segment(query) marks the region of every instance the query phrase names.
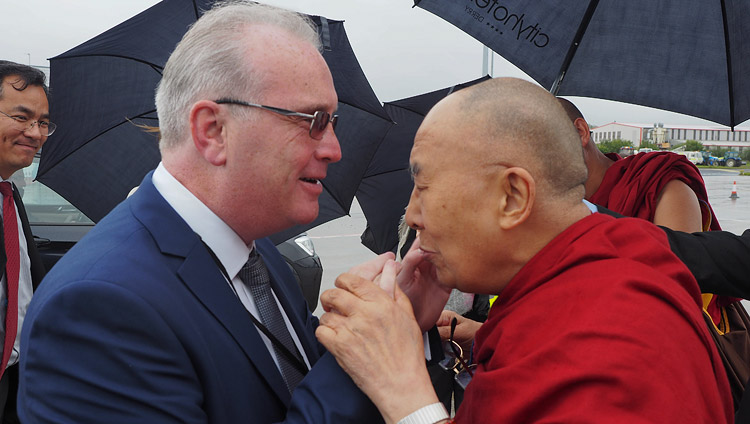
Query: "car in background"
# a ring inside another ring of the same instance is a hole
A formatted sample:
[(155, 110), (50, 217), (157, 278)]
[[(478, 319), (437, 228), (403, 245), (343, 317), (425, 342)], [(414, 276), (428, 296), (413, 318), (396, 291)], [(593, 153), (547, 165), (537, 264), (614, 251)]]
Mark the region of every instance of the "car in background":
[(679, 154), (684, 156), (691, 162), (696, 165), (699, 165), (703, 164), (704, 158), (702, 153), (701, 152), (693, 151), (685, 151), (681, 152), (676, 152)]
[(619, 149), (618, 153), (622, 158), (633, 155), (637, 152), (630, 146), (624, 146)]
[[(34, 180), (38, 167), (39, 157), (37, 156), (29, 167), (17, 171), (11, 178), (22, 197), (36, 245), (46, 269), (50, 270), (65, 253), (95, 225), (88, 217), (51, 189), (40, 182)], [(311, 312), (316, 310), (322, 277), (322, 265), (319, 257), (315, 252), (313, 241), (303, 233), (281, 243), (276, 246), (284, 257), (301, 289)]]

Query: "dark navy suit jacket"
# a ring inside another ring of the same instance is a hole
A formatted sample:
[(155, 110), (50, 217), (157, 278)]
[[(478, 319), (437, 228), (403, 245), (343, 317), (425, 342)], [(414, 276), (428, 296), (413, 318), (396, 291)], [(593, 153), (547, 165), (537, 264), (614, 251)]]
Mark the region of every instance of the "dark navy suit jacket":
[(204, 244), (156, 190), (148, 174), (135, 194), (114, 209), (51, 270), (32, 300), (22, 332), (21, 377), (18, 405), (21, 422), (170, 423), (258, 423), (285, 422), (333, 423), (381, 421), (376, 409), (314, 337), (317, 319), (308, 312), (303, 296), (282, 257), (268, 239), (255, 242), (270, 272), (273, 288), (297, 333), (313, 368), (291, 397), (280, 374), (257, 331)]

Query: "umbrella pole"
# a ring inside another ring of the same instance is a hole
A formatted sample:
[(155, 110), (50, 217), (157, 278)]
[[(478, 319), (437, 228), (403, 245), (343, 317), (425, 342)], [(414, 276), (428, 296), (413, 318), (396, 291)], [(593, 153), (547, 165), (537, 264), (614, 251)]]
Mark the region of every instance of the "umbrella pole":
[(589, 4), (585, 14), (581, 22), (573, 40), (570, 46), (557, 78), (550, 89), (550, 93), (557, 96), (560, 86), (569, 67), (585, 32), (598, 5), (599, 0), (592, 0)]

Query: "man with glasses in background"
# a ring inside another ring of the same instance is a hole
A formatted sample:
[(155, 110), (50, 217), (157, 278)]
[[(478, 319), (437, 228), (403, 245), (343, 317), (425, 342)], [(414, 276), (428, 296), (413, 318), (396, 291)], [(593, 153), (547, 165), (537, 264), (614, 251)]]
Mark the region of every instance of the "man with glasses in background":
[(2, 271), (2, 283), (0, 287), (0, 314), (2, 338), (2, 357), (0, 365), (0, 422), (17, 422), (15, 402), (18, 385), (18, 367), (20, 347), (20, 330), (33, 292), (44, 276), (45, 270), (36, 249), (26, 213), (18, 190), (10, 179), (15, 172), (30, 165), (35, 155), (55, 129), (55, 125), (49, 121), (48, 92), (45, 73), (31, 67), (7, 61), (0, 61), (0, 177), (0, 196), (3, 200), (2, 215), (3, 220), (1, 265)]
[(22, 422), (131, 423), (252, 423), (290, 422), (333, 423), (381, 421), (376, 409), (313, 336), (318, 320), (312, 316), (284, 259), (266, 237), (294, 225), (311, 222), (318, 216), (318, 200), (328, 165), (341, 159), (341, 150), (333, 128), (338, 101), (330, 71), (320, 53), (320, 43), (313, 23), (298, 14), (269, 6), (235, 1), (214, 6), (190, 28), (167, 62), (156, 95), (162, 163), (142, 181), (137, 191), (98, 223), (50, 272), (31, 303), (22, 335), (22, 356), (18, 408)]

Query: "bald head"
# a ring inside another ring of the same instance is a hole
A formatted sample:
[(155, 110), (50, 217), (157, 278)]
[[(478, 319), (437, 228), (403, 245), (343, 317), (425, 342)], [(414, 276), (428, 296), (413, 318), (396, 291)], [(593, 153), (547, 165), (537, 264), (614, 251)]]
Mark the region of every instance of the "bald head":
[(411, 170), (415, 183), (406, 215), (406, 222), (420, 233), (420, 247), (436, 267), (438, 278), (445, 285), (476, 293), (497, 293), (538, 251), (570, 225), (590, 213), (582, 202), (586, 172), (579, 138), (567, 115), (554, 97), (538, 86), (518, 79), (503, 78), (490, 80), (450, 95), (437, 104), (425, 118), (415, 138), (410, 160)]
[[(554, 96), (535, 84), (515, 78), (498, 78), (484, 82), (457, 92), (444, 100), (446, 107), (450, 107), (450, 113), (440, 113), (453, 121), (452, 128), (461, 128), (464, 133), (459, 141), (473, 144), (477, 149), (476, 163), (495, 163), (522, 167), (531, 173), (539, 186), (540, 194), (555, 196), (582, 196), (586, 173), (580, 140), (566, 112)], [(436, 113), (441, 111), (436, 107)]]
[(573, 122), (577, 119), (585, 119), (580, 111), (573, 103), (566, 99), (558, 97), (557, 99), (561, 106), (562, 106), (571, 122)]

